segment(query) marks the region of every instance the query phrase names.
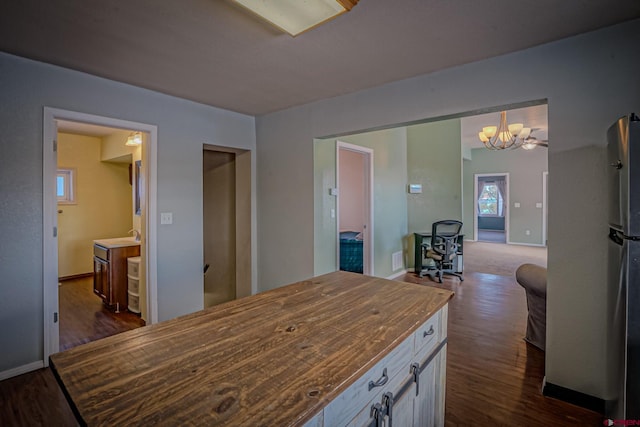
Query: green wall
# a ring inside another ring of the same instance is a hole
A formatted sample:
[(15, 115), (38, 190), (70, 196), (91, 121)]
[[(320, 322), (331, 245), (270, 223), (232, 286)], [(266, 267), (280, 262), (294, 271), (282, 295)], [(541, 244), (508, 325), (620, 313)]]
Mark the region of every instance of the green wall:
[[(373, 275), (380, 277), (387, 277), (393, 274), (391, 266), (392, 253), (403, 250), (403, 240), (407, 233), (406, 179), (407, 175), (407, 129), (403, 127), (387, 130), (371, 132), (338, 138), (340, 141), (373, 149), (374, 153), (374, 199), (373, 203), (374, 219), (374, 256)], [(335, 208), (336, 196), (329, 196), (329, 188), (335, 186), (335, 169), (336, 138), (314, 141), (314, 198), (315, 202), (314, 213), (315, 218), (314, 231), (314, 275), (337, 270), (336, 244), (336, 218), (331, 218), (331, 209)]]
[[(543, 208), (536, 208), (536, 203), (543, 203), (543, 172), (547, 171), (547, 149), (539, 147), (529, 151), (520, 149), (516, 150), (492, 151), (482, 148), (472, 150), (472, 160), (464, 160), (464, 213), (465, 233), (472, 240), (475, 208), (474, 197), (474, 174), (499, 173), (509, 173), (508, 217), (509, 221), (509, 243), (531, 244), (540, 245), (544, 243), (542, 234)], [(513, 207), (516, 202), (521, 203), (519, 208)], [(526, 235), (526, 230), (530, 230), (530, 235)]]
[(330, 140), (315, 140), (314, 145), (314, 270), (314, 276), (338, 270), (337, 261), (337, 233), (336, 217), (331, 218), (331, 210), (336, 208), (336, 197), (329, 194), (329, 189), (336, 187), (336, 142), (334, 138)]
[[(460, 119), (450, 120), (340, 137), (340, 141), (374, 149), (374, 275), (386, 278), (393, 274), (391, 263), (392, 253), (403, 251), (404, 267), (413, 267), (413, 231), (429, 231), (433, 222), (442, 219), (462, 219), (461, 192), (462, 167), (460, 145)], [(336, 219), (331, 217), (331, 210), (336, 208), (336, 197), (329, 195), (329, 189), (335, 187), (336, 139), (316, 140), (314, 147), (314, 239), (314, 275), (337, 270), (337, 258)], [(408, 194), (407, 183), (422, 184), (423, 190), (422, 194)]]
[[(454, 119), (411, 126), (407, 128), (407, 146), (408, 184), (422, 184), (422, 193), (416, 194), (407, 194), (408, 217), (409, 233), (420, 231), (430, 231), (433, 222), (445, 219), (462, 220), (462, 201), (461, 194), (462, 188), (461, 131), (459, 119)], [(411, 234), (408, 241), (409, 254), (408, 265), (413, 267), (413, 235)]]

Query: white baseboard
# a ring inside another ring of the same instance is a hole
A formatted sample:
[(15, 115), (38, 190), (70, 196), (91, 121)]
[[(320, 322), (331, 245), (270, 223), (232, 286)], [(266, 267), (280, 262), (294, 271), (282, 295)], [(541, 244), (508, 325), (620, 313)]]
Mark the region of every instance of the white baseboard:
[(387, 277), (388, 280), (392, 280), (407, 274), (407, 272), (406, 268)]
[(11, 369), (0, 372), (0, 381), (13, 377), (29, 372), (39, 369), (44, 368), (44, 360), (39, 360), (41, 361), (37, 361)]
[(520, 246), (539, 247), (546, 247), (546, 246), (542, 244), (532, 243), (511, 242), (510, 241), (506, 243), (509, 245)]

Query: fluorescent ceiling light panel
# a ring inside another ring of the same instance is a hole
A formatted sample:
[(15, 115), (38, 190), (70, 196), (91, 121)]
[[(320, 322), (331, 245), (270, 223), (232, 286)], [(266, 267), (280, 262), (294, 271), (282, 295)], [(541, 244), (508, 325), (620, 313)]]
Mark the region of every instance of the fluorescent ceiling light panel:
[(349, 10), (356, 4), (358, 0), (233, 0), (239, 4), (265, 19), (274, 25), (294, 36), (299, 34), (339, 15)]

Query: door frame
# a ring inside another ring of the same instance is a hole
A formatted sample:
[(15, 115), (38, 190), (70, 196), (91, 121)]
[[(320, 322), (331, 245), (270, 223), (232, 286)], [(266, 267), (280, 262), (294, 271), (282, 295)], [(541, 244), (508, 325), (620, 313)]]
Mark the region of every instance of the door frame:
[(346, 150), (356, 152), (365, 156), (364, 178), (365, 186), (365, 218), (363, 242), (363, 274), (370, 275), (374, 275), (374, 216), (373, 212), (374, 188), (373, 176), (374, 160), (374, 151), (373, 149), (336, 140), (336, 185), (338, 188), (338, 195), (336, 199), (336, 268), (339, 271), (340, 254), (340, 244), (339, 240), (340, 226), (340, 199), (339, 178), (340, 150)]
[(57, 201), (55, 187), (57, 167), (57, 152), (53, 150), (57, 143), (57, 120), (65, 120), (109, 127), (134, 130), (147, 133), (149, 137), (147, 143), (143, 142), (142, 162), (148, 166), (144, 168), (144, 176), (146, 187), (144, 192), (146, 211), (145, 219), (146, 233), (144, 240), (147, 295), (148, 325), (158, 322), (157, 293), (157, 140), (157, 126), (153, 125), (49, 107), (45, 106), (43, 113), (43, 307), (44, 337), (43, 355), (45, 368), (49, 363), (49, 355), (59, 352), (59, 335), (58, 266), (57, 215)]
[(509, 173), (505, 172), (497, 172), (495, 173), (484, 173), (474, 174), (474, 189), (473, 212), (473, 221), (474, 225), (473, 234), (473, 241), (478, 241), (478, 231), (477, 210), (479, 193), (478, 195), (478, 182), (480, 177), (505, 177), (505, 188), (506, 196), (502, 195), (505, 202), (505, 243), (510, 244), (509, 233), (510, 201), (509, 198), (509, 188), (510, 184), (509, 179)]
[(547, 246), (548, 238), (547, 234), (548, 230), (548, 171), (544, 171), (542, 174), (542, 207), (543, 205), (542, 214), (543, 215), (542, 222), (542, 245), (546, 247)]

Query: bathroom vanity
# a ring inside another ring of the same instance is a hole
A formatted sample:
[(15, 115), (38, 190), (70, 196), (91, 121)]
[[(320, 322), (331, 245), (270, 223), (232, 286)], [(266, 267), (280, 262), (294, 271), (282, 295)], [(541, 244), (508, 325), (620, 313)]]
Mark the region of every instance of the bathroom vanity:
[(103, 239), (94, 241), (94, 293), (102, 299), (105, 305), (117, 312), (127, 309), (128, 299), (128, 295), (127, 258), (140, 255), (140, 241), (137, 241), (133, 238), (115, 238), (113, 239)]
[(453, 293), (447, 290), (343, 272), (334, 272), (90, 343), (50, 356), (51, 367), (81, 425), (175, 425), (298, 426), (313, 427), (393, 425), (423, 427), (444, 425), (447, 305)]

